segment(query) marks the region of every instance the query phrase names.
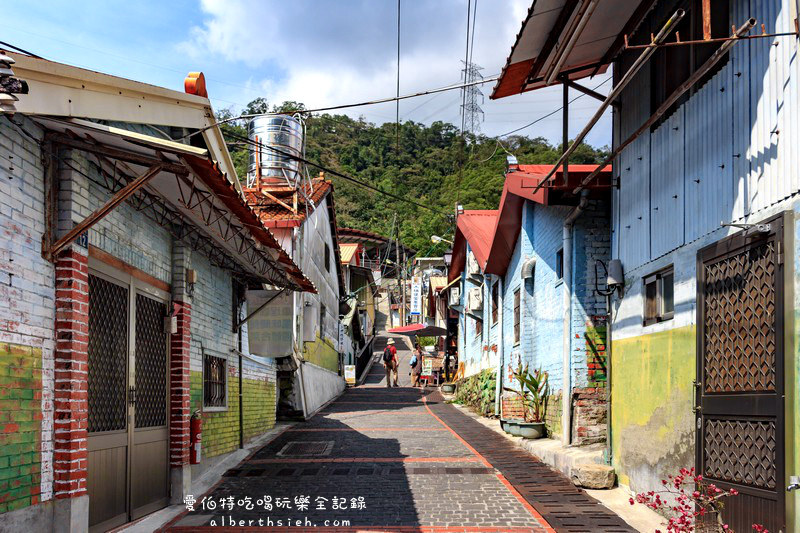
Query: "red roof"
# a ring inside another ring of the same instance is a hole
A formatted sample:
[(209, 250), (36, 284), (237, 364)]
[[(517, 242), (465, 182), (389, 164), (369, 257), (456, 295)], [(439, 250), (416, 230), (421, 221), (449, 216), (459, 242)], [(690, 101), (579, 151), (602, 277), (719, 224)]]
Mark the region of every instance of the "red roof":
[(492, 238), (497, 220), (498, 210), (465, 210), (457, 216), (457, 227), (453, 247), (453, 256), (447, 280), (451, 281), (462, 272), (466, 261), (466, 243), (468, 243), (481, 268), (485, 266), (489, 255)]
[[(559, 167), (548, 184), (536, 190), (553, 165), (511, 165), (507, 173), (498, 210), (467, 211), (459, 215), (453, 249), (453, 257), (448, 277), (448, 281), (452, 281), (464, 270), (466, 245), (469, 244), (484, 273), (501, 275), (505, 273), (513, 253), (521, 229), (523, 205), (526, 199), (543, 205), (574, 204), (575, 198), (571, 192), (585, 177), (596, 169), (597, 165), (586, 165), (569, 165), (567, 185), (563, 180), (563, 169)], [(607, 166), (586, 189), (606, 189), (610, 187), (613, 167)]]

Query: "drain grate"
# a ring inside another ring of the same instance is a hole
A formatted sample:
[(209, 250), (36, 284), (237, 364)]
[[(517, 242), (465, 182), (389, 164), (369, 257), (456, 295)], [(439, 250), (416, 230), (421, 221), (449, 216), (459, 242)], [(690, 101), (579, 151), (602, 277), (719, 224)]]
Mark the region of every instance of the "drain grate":
[(329, 456), (333, 449), (334, 441), (290, 441), (275, 455), (285, 457), (314, 457)]

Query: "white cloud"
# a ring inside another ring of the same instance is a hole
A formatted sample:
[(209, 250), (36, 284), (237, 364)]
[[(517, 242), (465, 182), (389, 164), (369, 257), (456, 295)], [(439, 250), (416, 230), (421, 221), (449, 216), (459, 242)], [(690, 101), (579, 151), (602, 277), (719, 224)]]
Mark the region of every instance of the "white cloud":
[[(180, 51), (195, 59), (216, 58), (239, 65), (251, 75), (245, 86), (256, 89), (221, 88), (218, 97), (245, 103), (260, 94), (273, 103), (289, 100), (300, 101), (313, 108), (391, 96), (396, 89), (396, 3), (392, 1), (362, 0), (316, 1), (200, 0), (203, 22), (191, 29), (189, 39), (179, 46)], [(466, 2), (462, 0), (425, 1), (403, 0), (401, 6), (401, 94), (451, 84), (459, 79), (465, 44)], [(479, 1), (474, 43), (473, 61), (483, 66), (485, 76), (497, 74), (504, 65), (531, 0)], [(483, 108), (487, 117), (482, 129), (486, 134), (498, 134), (530, 121), (560, 105), (560, 96), (554, 98), (553, 91), (513, 97), (497, 102), (488, 102), (492, 84), (482, 87), (487, 99)], [(458, 121), (459, 104), (458, 92), (401, 102), (401, 119)], [(394, 104), (345, 111), (352, 116), (362, 115), (377, 123), (394, 119)], [(559, 139), (560, 117), (556, 116), (533, 133)], [(590, 111), (573, 113), (578, 121)]]

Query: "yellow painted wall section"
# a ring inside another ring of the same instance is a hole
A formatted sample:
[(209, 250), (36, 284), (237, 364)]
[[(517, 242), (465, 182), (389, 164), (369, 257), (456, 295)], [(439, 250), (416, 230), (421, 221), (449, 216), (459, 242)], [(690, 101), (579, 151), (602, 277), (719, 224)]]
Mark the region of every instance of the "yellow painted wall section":
[(660, 480), (684, 467), (694, 466), (694, 401), (692, 383), (696, 374), (696, 330), (694, 325), (637, 337), (612, 341), (612, 445), (613, 461), (621, 484), (627, 485), (634, 491), (656, 490), (662, 486)]
[(331, 371), (337, 373), (339, 372), (339, 354), (334, 345), (326, 340), (324, 340), (317, 336), (315, 342), (308, 342), (304, 343), (303, 359), (313, 364)]

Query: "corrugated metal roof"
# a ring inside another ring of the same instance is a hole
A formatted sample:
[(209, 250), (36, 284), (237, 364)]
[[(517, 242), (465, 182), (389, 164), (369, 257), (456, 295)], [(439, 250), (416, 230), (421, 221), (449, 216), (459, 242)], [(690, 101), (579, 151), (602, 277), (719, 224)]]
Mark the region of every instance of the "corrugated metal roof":
[[(523, 23), (504, 68), (490, 98), (495, 99), (540, 88), (546, 85), (544, 78), (549, 66), (556, 61), (560, 50), (569, 39), (568, 31), (588, 0), (534, 0)], [(612, 2), (601, 2), (592, 13), (559, 71), (573, 80), (579, 79), (604, 72), (620, 47), (619, 33), (633, 31), (652, 4), (654, 0), (616, 0)]]
[(339, 245), (341, 257), (341, 264), (348, 265), (356, 255), (359, 250), (361, 246), (359, 243), (343, 243)]

